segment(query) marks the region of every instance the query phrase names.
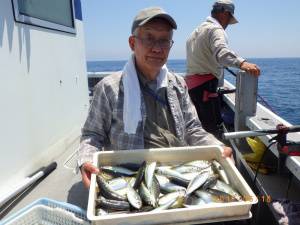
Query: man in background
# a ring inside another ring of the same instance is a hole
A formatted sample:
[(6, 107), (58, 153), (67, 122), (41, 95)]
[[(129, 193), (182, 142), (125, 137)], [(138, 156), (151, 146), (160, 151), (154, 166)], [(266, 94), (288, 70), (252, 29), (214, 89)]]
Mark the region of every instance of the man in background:
[(256, 76), (260, 76), (260, 70), (258, 66), (247, 61), (229, 49), (227, 37), (225, 30), (229, 24), (239, 23), (234, 16), (234, 12), (235, 6), (231, 0), (218, 0), (213, 5), (211, 15), (200, 25), (192, 32), (188, 39), (186, 44), (187, 64), (187, 73), (186, 80), (189, 90), (189, 94), (196, 108), (200, 120), (204, 129), (209, 132), (217, 136), (220, 134), (222, 121), (219, 104), (217, 89), (218, 86), (222, 86), (224, 81), (224, 67), (234, 67), (243, 70), (252, 75)]
[[(189, 97), (187, 88), (183, 78), (168, 71), (165, 64), (173, 43), (173, 30), (177, 28), (175, 20), (161, 8), (153, 7), (141, 10), (133, 20), (129, 45), (133, 53), (121, 72), (105, 77), (96, 86), (93, 99), (87, 119), (82, 130), (82, 134), (78, 160), (83, 182), (87, 188), (90, 184), (90, 174), (99, 172), (97, 168), (92, 165), (92, 154), (100, 150), (112, 150), (137, 149), (194, 145), (224, 145), (212, 135), (203, 130), (195, 109)], [(224, 147), (224, 156), (231, 156), (231, 148)]]

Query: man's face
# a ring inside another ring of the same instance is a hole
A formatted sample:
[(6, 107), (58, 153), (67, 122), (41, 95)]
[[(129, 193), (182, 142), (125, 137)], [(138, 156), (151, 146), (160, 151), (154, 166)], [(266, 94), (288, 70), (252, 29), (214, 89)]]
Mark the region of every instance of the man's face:
[(223, 14), (223, 18), (222, 16), (223, 20), (223, 28), (226, 29), (228, 25), (229, 25), (232, 18), (232, 14), (229, 12), (225, 11)]
[(140, 27), (137, 31), (137, 34), (130, 37), (129, 42), (131, 48), (134, 52), (137, 66), (140, 71), (145, 75), (147, 79), (151, 80), (155, 80), (160, 70), (167, 60), (170, 49), (172, 45), (172, 30), (168, 22), (164, 20), (160, 19), (153, 19), (153, 20)]

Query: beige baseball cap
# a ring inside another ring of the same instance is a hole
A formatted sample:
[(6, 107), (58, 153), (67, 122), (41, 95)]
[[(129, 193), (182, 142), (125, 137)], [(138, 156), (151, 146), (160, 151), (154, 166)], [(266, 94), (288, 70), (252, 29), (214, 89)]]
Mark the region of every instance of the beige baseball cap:
[(145, 24), (155, 18), (160, 18), (165, 20), (170, 24), (173, 29), (177, 29), (177, 25), (174, 19), (166, 12), (161, 8), (159, 7), (150, 7), (148, 8), (142, 9), (136, 16), (133, 21), (131, 30), (132, 34), (136, 28)]
[(234, 16), (234, 12), (235, 8), (234, 4), (232, 0), (218, 0), (214, 3), (213, 8), (214, 9), (220, 9), (222, 8), (226, 11), (230, 12), (232, 16), (230, 21), (229, 24), (233, 24), (238, 23), (238, 21)]

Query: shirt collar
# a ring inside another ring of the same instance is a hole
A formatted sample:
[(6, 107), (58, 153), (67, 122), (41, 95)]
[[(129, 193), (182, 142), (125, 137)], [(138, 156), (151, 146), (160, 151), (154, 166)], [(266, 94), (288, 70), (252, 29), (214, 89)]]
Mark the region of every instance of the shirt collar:
[(219, 22), (214, 18), (210, 16), (208, 16), (207, 19), (207, 21), (211, 22), (220, 27), (223, 29), (223, 28)]

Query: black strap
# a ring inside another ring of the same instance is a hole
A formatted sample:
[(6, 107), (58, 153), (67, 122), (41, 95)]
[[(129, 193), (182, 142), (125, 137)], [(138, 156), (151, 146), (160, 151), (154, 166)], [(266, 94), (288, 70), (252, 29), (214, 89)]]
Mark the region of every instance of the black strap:
[(143, 85), (142, 91), (150, 96), (156, 101), (160, 103), (163, 107), (168, 107), (168, 105), (167, 101), (166, 101), (156, 94), (152, 89), (147, 86), (145, 86)]

